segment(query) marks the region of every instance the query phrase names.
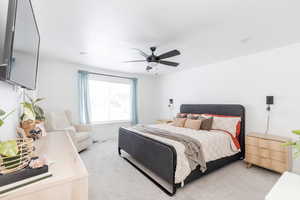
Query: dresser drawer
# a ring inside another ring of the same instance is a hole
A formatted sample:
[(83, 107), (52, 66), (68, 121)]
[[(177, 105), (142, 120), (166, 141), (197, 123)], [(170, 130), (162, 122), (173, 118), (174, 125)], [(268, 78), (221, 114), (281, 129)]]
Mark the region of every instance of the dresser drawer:
[(271, 164), (272, 164), (271, 160), (267, 158), (261, 158), (258, 165), (259, 165), (266, 168), (271, 168)]
[(287, 152), (275, 151), (271, 151), (270, 153), (270, 157), (273, 161), (274, 160), (282, 162), (288, 162), (288, 154)]
[(273, 160), (271, 162), (271, 169), (273, 169), (275, 171), (282, 173), (289, 170), (288, 169), (288, 168), (286, 163), (281, 162)]
[(275, 141), (270, 140), (269, 143), (269, 148), (273, 150), (283, 152), (287, 152), (288, 150), (289, 149), (285, 146), (282, 145), (285, 143), (281, 142)]
[(270, 150), (263, 148), (259, 148), (259, 155), (264, 158), (270, 158), (270, 154), (271, 154)]
[(269, 148), (269, 142), (271, 141), (268, 140), (259, 138), (258, 141), (258, 146), (262, 148)]
[(258, 155), (260, 155), (259, 148), (258, 146), (250, 145), (246, 145), (246, 149), (245, 149), (247, 154)]
[(246, 153), (245, 160), (246, 162), (258, 165), (260, 164), (260, 157), (252, 154)]
[(288, 148), (282, 145), (285, 143), (281, 142), (270, 140), (258, 138), (257, 140), (258, 142), (258, 146), (261, 148), (269, 149), (271, 150), (283, 152), (287, 152), (288, 150)]
[(249, 136), (246, 136), (246, 140), (245, 141), (246, 145), (258, 146), (258, 138)]

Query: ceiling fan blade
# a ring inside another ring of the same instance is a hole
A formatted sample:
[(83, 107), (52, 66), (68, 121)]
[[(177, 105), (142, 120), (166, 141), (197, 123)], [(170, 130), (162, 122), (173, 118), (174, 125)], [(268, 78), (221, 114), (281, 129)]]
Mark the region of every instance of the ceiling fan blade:
[(141, 50), (136, 48), (132, 48), (135, 50), (139, 51), (140, 55), (145, 56), (143, 57), (148, 58), (150, 56)]
[(173, 50), (171, 51), (170, 51), (160, 55), (161, 56), (158, 56), (159, 59), (163, 59), (175, 56), (180, 55), (180, 52), (177, 50)]
[(124, 61), (124, 63), (128, 63), (137, 62), (146, 62), (148, 60), (133, 60), (131, 61)]
[(180, 64), (179, 63), (168, 61), (160, 60), (159, 63), (162, 64), (170, 66), (176, 67)]

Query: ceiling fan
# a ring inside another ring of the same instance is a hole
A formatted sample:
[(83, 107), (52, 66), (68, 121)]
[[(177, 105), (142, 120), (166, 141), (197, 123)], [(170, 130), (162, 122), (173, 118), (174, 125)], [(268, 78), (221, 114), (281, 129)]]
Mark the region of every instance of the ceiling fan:
[(180, 52), (177, 50), (173, 50), (162, 54), (158, 56), (153, 54), (156, 50), (156, 47), (150, 47), (151, 53), (151, 55), (146, 54), (146, 53), (139, 49), (134, 49), (138, 51), (139, 51), (140, 55), (141, 55), (146, 59), (144, 60), (138, 60), (126, 61), (127, 63), (134, 62), (147, 62), (148, 64), (146, 68), (146, 71), (149, 71), (159, 64), (162, 64), (174, 67), (176, 67), (180, 64), (179, 63), (170, 61), (162, 60), (164, 59), (180, 55)]

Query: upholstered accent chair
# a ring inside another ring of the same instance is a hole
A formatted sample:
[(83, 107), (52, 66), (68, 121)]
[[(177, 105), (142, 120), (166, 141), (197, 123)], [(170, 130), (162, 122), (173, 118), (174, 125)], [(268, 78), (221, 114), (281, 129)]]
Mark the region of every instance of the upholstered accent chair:
[(90, 146), (92, 145), (92, 129), (90, 125), (73, 124), (72, 121), (72, 116), (71, 111), (67, 110), (60, 112), (53, 112), (49, 113), (48, 120), (47, 124), (48, 124), (50, 130), (53, 131), (68, 131), (78, 151), (79, 152), (80, 152), (86, 149)]

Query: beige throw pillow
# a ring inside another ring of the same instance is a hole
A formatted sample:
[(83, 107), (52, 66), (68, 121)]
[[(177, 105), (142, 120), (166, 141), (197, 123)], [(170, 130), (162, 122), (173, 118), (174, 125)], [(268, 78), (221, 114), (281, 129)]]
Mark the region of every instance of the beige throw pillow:
[(189, 129), (199, 130), (201, 126), (202, 120), (187, 119), (184, 125), (185, 128), (191, 128)]
[(186, 123), (186, 118), (176, 118), (172, 124), (170, 124), (176, 127), (184, 127), (185, 121)]

